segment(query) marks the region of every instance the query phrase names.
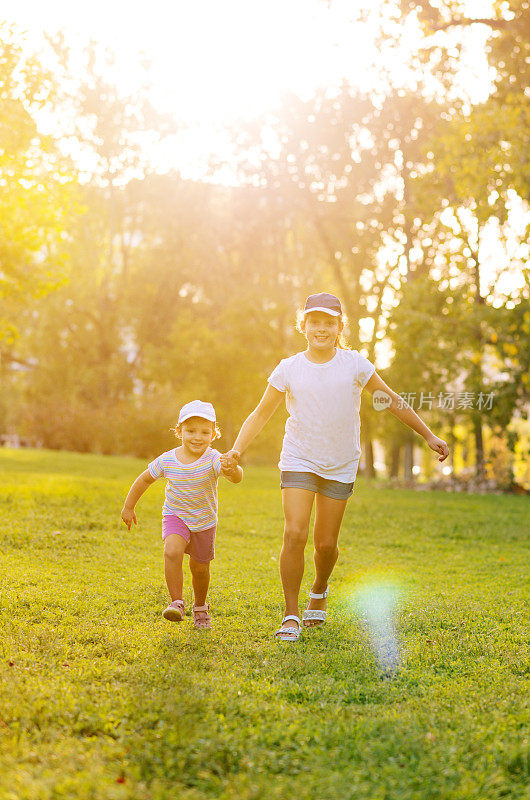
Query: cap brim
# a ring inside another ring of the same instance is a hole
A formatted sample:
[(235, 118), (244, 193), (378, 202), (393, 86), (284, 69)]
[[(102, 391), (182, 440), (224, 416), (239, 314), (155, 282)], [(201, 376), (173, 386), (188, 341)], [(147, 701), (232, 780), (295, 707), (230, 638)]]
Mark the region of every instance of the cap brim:
[(183, 416), (178, 420), (178, 424), (181, 424), (187, 420), (191, 418), (195, 417), (209, 421), (215, 424), (216, 420), (215, 418), (208, 417), (203, 414), (195, 413), (197, 412), (192, 412)]
[(304, 315), (315, 311), (323, 312), (332, 316), (338, 316), (342, 313), (340, 311), (332, 310), (328, 308), (322, 307), (312, 307), (314, 308), (304, 309)]

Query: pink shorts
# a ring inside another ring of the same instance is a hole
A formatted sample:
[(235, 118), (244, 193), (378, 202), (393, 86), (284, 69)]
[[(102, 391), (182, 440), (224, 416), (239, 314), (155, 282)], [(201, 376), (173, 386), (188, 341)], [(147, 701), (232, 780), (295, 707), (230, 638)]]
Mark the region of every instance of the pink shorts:
[(191, 531), (187, 525), (178, 517), (174, 515), (163, 515), (162, 522), (162, 539), (165, 540), (169, 535), (174, 534), (182, 536), (188, 544), (184, 552), (192, 557), (197, 561), (203, 563), (207, 563), (214, 559), (215, 555), (215, 551), (214, 547), (215, 541), (216, 525), (208, 529), (200, 531)]

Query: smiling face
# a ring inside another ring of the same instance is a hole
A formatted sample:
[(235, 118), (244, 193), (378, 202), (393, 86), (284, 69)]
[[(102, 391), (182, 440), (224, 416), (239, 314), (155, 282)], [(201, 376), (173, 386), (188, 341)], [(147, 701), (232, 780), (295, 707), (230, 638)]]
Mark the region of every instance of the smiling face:
[(178, 428), (177, 431), (182, 441), (182, 444), (185, 450), (196, 458), (200, 457), (210, 445), (215, 437), (215, 425), (211, 421), (198, 417), (191, 417), (183, 422)]
[(310, 349), (321, 351), (326, 350), (330, 350), (335, 347), (338, 335), (342, 331), (343, 325), (341, 318), (318, 311), (314, 311), (306, 314), (301, 324), (301, 328), (306, 338)]

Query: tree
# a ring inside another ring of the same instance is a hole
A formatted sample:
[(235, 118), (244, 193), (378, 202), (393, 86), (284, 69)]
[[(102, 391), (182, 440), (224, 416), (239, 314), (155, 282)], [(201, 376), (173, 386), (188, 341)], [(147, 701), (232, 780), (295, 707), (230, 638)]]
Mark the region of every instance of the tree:
[(37, 298), (47, 295), (65, 282), (69, 273), (67, 229), (80, 208), (75, 171), (60, 154), (55, 141), (40, 131), (39, 114), (44, 107), (51, 107), (55, 102), (55, 87), (51, 76), (36, 59), (25, 56), (16, 30), (0, 25), (0, 204), (0, 432), (13, 428), (21, 383), (21, 373), (32, 365), (17, 352), (24, 310)]
[[(280, 198), (301, 229), (300, 246), (307, 248), (307, 283), (313, 291), (316, 283), (333, 287), (341, 297), (350, 322), (350, 338), (356, 348), (365, 347), (369, 358), (374, 360), (377, 342), (384, 334), (388, 313), (402, 280), (418, 267), (412, 256), (414, 244), (423, 231), (424, 219), (412, 195), (415, 176), (428, 170), (424, 143), (431, 135), (443, 107), (420, 90), (410, 91), (390, 87), (387, 96), (369, 98), (344, 82), (339, 88), (320, 91), (306, 101), (290, 95), (276, 112), (234, 134), (236, 155), (239, 159), (241, 180), (265, 190), (268, 201)], [(364, 414), (363, 433), (368, 473), (373, 475), (373, 460), (371, 454), (371, 415)]]
[(16, 319), (20, 310), (30, 298), (46, 294), (64, 281), (68, 272), (65, 232), (71, 217), (78, 209), (74, 172), (60, 155), (53, 140), (41, 133), (37, 122), (39, 110), (54, 103), (54, 87), (51, 75), (43, 69), (36, 59), (25, 57), (21, 45), (16, 42), (15, 30), (0, 25), (0, 91), (2, 98), (0, 109), (0, 297), (2, 304), (0, 315), (0, 359), (9, 363), (12, 357), (11, 346), (18, 333)]
[(479, 27), (490, 31), (485, 50), (494, 73), (494, 87), (487, 100), (475, 106), (464, 115), (468, 127), (464, 140), (471, 145), (475, 153), (483, 155), (479, 174), (483, 176), (486, 169), (496, 176), (498, 183), (505, 191), (512, 187), (524, 200), (530, 199), (530, 168), (527, 155), (530, 148), (530, 97), (528, 93), (530, 49), (530, 6), (527, 0), (497, 0), (493, 4), (493, 16), (474, 18), (468, 14), (465, 2), (454, 0), (435, 2), (428, 0), (402, 0), (401, 7), (404, 15), (417, 14), (424, 27), (426, 38), (422, 49), (430, 52), (434, 46), (438, 49), (453, 48), (457, 32)]

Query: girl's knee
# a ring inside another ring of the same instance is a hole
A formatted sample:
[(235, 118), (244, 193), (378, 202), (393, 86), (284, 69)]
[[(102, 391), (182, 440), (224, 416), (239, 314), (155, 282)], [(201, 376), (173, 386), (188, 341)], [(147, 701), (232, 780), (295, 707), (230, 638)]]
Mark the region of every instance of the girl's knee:
[(164, 558), (173, 561), (182, 561), (186, 544), (185, 540), (181, 537), (176, 535), (169, 535), (164, 542)]
[(284, 531), (284, 546), (295, 549), (300, 548), (304, 548), (308, 537), (308, 529), (291, 523), (286, 523)]
[(329, 557), (334, 555), (338, 555), (338, 547), (336, 541), (319, 541), (315, 542), (315, 551), (320, 555)]
[(210, 568), (210, 564), (208, 561), (207, 563), (199, 562), (191, 558), (190, 559), (190, 569), (192, 573), (196, 576), (205, 576), (209, 574)]

